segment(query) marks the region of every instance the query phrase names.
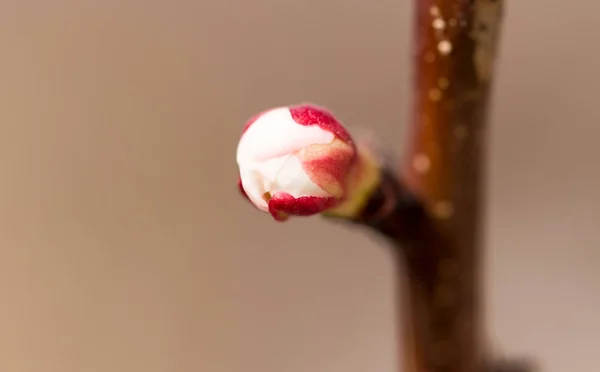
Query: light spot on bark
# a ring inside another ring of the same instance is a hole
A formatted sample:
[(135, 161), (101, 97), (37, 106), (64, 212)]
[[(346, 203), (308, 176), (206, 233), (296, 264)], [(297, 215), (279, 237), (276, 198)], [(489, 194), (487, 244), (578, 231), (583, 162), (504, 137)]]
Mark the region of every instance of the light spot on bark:
[(454, 206), (452, 202), (443, 200), (436, 203), (435, 203), (433, 208), (433, 212), (436, 217), (440, 219), (447, 219), (451, 217), (454, 213)]
[(441, 18), (435, 18), (432, 23), (432, 27), (437, 30), (444, 30), (446, 26), (446, 22)]
[(422, 174), (423, 174), (427, 173), (430, 169), (431, 164), (430, 159), (426, 154), (418, 154), (414, 156), (413, 161), (413, 168), (418, 172)]
[(438, 42), (437, 48), (439, 52), (443, 55), (447, 55), (450, 54), (453, 48), (452, 43), (448, 40), (440, 40), (442, 41)]
[(429, 97), (432, 101), (436, 102), (440, 100), (442, 96), (442, 92), (438, 89), (436, 88), (429, 90)]

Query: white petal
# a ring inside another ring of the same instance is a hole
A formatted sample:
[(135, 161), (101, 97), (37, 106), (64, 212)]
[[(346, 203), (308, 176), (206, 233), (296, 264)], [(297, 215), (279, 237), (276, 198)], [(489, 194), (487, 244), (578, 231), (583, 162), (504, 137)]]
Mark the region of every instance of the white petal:
[(274, 194), (279, 191), (287, 193), (297, 198), (303, 196), (327, 197), (332, 196), (320, 187), (310, 179), (303, 168), (300, 160), (295, 156), (290, 156), (278, 173), (276, 179), (271, 188), (270, 192)]
[(240, 176), (244, 190), (244, 191), (252, 203), (258, 208), (268, 213), (268, 204), (263, 198), (264, 193), (267, 191), (264, 187), (262, 176), (258, 171), (251, 169), (240, 168)]
[(274, 109), (260, 116), (246, 131), (242, 136), (238, 145), (237, 154), (237, 160), (238, 164), (249, 162), (263, 161), (265, 160), (292, 154), (312, 144), (319, 144), (330, 143), (335, 137), (333, 133), (324, 130), (316, 125), (310, 126), (300, 125), (294, 121), (288, 108), (283, 107)]
[(245, 166), (248, 166), (260, 173), (264, 186), (267, 191), (271, 191), (274, 185), (277, 181), (277, 177), (280, 172), (288, 160), (292, 155), (286, 155), (279, 157), (260, 162), (256, 162), (251, 164), (245, 164)]
[(332, 196), (328, 192), (324, 190), (311, 180), (303, 168), (300, 160), (295, 156), (286, 155), (281, 157), (262, 162), (246, 163), (240, 166), (240, 174), (243, 187), (251, 202), (258, 208), (264, 211), (268, 211), (268, 203), (263, 199), (263, 195), (268, 192), (272, 195), (278, 192), (283, 192), (291, 195), (296, 198), (304, 196), (327, 197)]
[(268, 211), (268, 205), (262, 196), (267, 192), (271, 193), (275, 186), (277, 175), (284, 166), (290, 155), (286, 155), (281, 157), (267, 160), (262, 162), (256, 162), (252, 163), (248, 162), (240, 165), (240, 175), (244, 189), (253, 203), (260, 209)]

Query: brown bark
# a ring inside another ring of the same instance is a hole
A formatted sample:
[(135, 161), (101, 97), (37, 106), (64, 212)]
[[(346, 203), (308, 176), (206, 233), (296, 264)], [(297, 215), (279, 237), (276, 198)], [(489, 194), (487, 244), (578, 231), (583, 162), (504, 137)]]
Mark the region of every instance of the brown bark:
[(481, 341), (480, 281), (481, 277), (483, 183), (485, 166), (488, 104), (502, 11), (501, 0), (416, 0), (414, 44), (414, 104), (411, 133), (402, 173), (406, 185), (421, 201), (429, 217), (430, 235), (440, 237), (420, 249), (430, 250), (427, 258), (435, 262), (427, 273), (428, 279), (424, 282), (419, 266), (408, 260), (407, 264), (415, 269), (407, 271), (411, 321), (414, 331), (415, 344), (423, 347), (413, 351), (414, 371), (479, 371), (482, 354)]
[(409, 372), (474, 372), (484, 369), (482, 344), (480, 287), (481, 279), (483, 181), (485, 164), (488, 103), (502, 10), (502, 0), (416, 0), (414, 43), (414, 92), (411, 131), (402, 169), (385, 175), (381, 188), (373, 197), (358, 222), (369, 225), (395, 242), (406, 295), (401, 301), (407, 316), (403, 321), (405, 332), (401, 344), (405, 352), (406, 367), (401, 370)]

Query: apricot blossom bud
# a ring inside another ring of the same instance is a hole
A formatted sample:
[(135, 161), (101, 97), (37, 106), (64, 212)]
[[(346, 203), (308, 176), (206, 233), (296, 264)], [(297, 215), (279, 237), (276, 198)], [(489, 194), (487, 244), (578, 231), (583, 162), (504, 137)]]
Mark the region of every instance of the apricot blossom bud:
[(345, 200), (349, 193), (348, 186), (355, 183), (349, 182), (349, 177), (359, 158), (357, 148), (349, 133), (339, 121), (326, 109), (310, 104), (302, 104), (288, 107), (279, 107), (262, 112), (247, 122), (237, 149), (237, 159), (240, 175), (239, 186), (242, 193), (259, 209), (270, 214), (277, 220), (285, 220), (289, 215), (306, 216), (321, 213), (335, 208)]

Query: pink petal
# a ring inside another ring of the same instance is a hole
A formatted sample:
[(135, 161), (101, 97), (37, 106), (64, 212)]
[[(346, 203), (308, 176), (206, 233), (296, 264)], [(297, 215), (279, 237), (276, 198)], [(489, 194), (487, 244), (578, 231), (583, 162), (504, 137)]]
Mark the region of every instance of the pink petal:
[(303, 169), (311, 180), (320, 187), (328, 192), (333, 196), (339, 197), (343, 196), (346, 177), (349, 169), (356, 159), (356, 153), (354, 148), (339, 139), (335, 139), (332, 143), (325, 145), (312, 145), (302, 150), (297, 154), (302, 164)]
[(312, 104), (302, 104), (300, 105), (292, 106), (289, 108), (293, 119), (296, 123), (307, 126), (316, 125), (324, 130), (332, 133), (337, 137), (341, 139), (346, 143), (353, 144), (352, 138), (346, 129), (335, 117), (330, 111), (322, 107)]

